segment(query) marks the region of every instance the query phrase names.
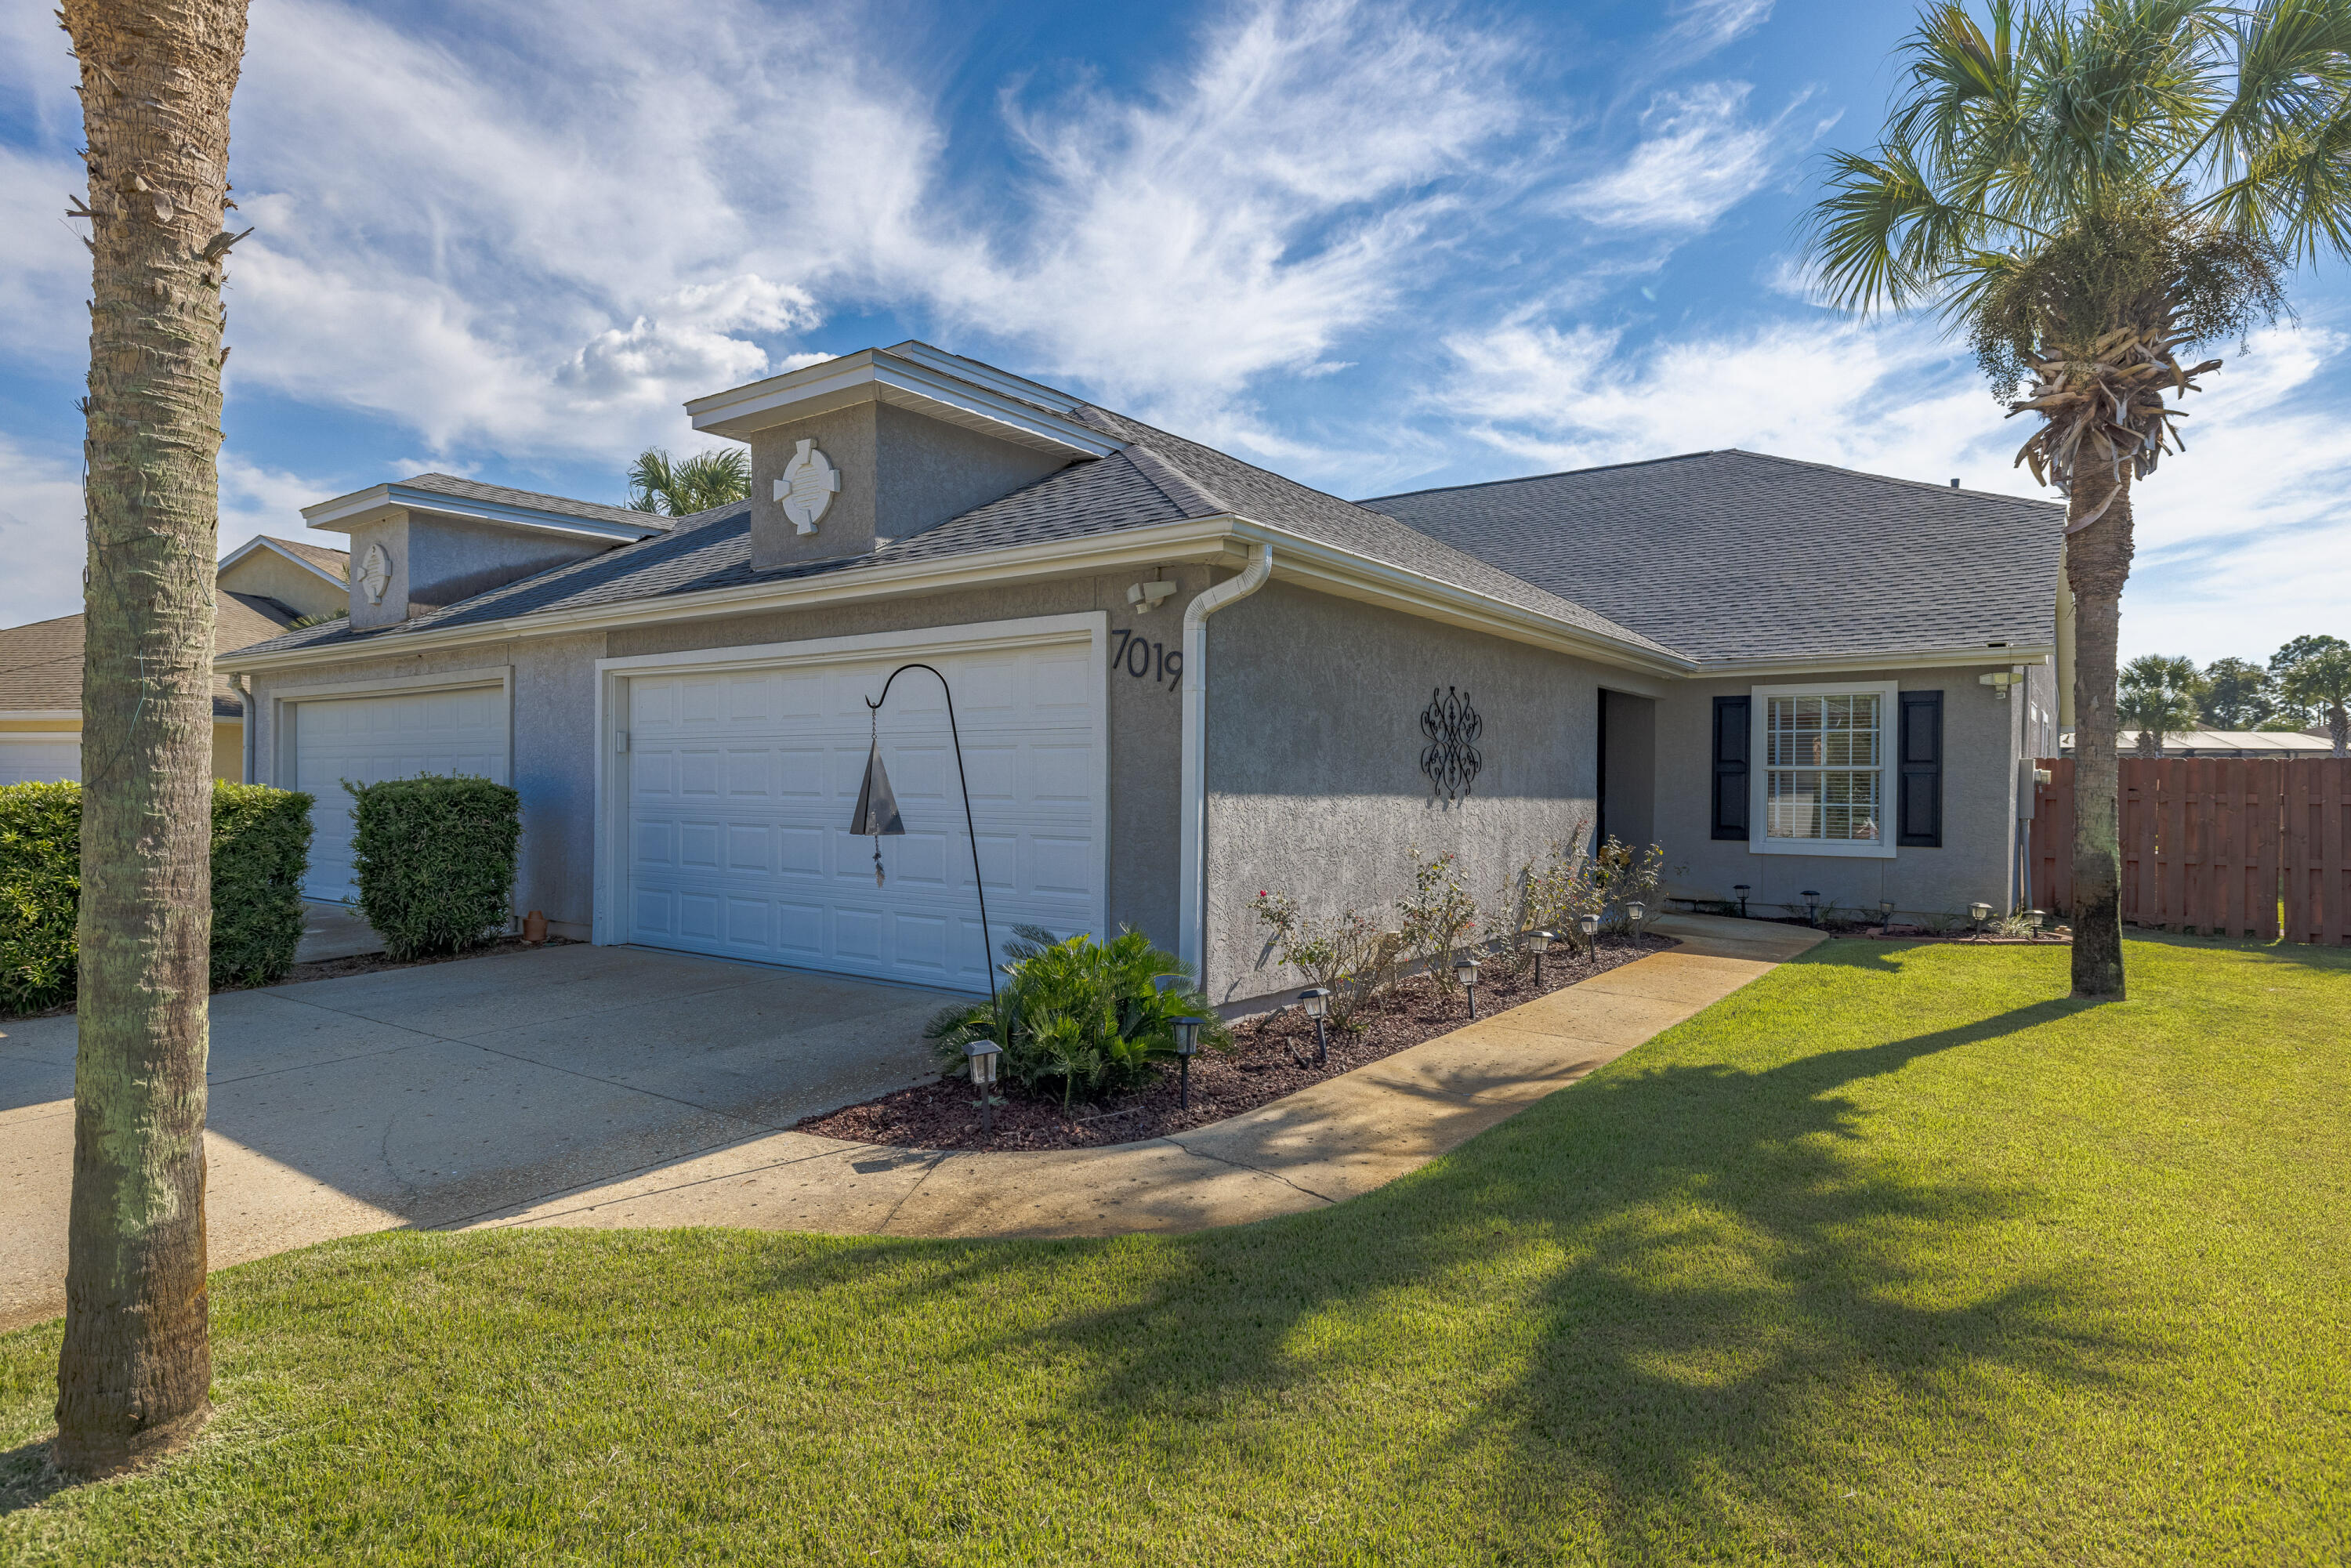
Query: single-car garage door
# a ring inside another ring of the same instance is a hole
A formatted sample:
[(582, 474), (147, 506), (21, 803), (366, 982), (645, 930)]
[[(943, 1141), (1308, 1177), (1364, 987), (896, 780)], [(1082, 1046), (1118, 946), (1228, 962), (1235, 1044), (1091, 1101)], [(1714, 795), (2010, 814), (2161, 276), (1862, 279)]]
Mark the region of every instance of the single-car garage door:
[(0, 786), (31, 782), (77, 781), (80, 779), (80, 747), (78, 735), (52, 733), (0, 734)]
[[(643, 673), (628, 681), (628, 884), (622, 919), (626, 941), (967, 990), (985, 989), (987, 977), (954, 750), (939, 681), (919, 669), (898, 676), (880, 719), (881, 747), (906, 832), (879, 840), (885, 880), (876, 885), (873, 840), (847, 831), (867, 760), (871, 726), (864, 701), (904, 660), (887, 657), (720, 671)], [(1101, 687), (1090, 637), (1044, 645), (921, 655), (952, 680), (987, 893), (989, 930), (998, 949), (1015, 924), (1040, 925), (1060, 935), (1102, 928), (1106, 801)]]
[(509, 782), (507, 702), (503, 685), (475, 688), (299, 702), (294, 706), (295, 786), (317, 798), (305, 895), (335, 902), (357, 899), (351, 863), (351, 801), (341, 782), (371, 783), (424, 774), (485, 777), (499, 783)]

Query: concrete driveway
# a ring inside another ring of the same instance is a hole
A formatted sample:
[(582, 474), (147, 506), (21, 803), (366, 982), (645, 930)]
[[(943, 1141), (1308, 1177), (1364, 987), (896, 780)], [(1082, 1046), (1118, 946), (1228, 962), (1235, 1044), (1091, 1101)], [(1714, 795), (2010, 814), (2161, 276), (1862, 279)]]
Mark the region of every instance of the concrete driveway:
[[(643, 950), (580, 945), (223, 995), (212, 998), (207, 1219), (211, 1264), (219, 1268), (335, 1236), (397, 1226), (450, 1225), (787, 1128), (799, 1118), (923, 1081), (935, 1073), (920, 1028), (950, 998), (933, 992)], [(60, 1313), (70, 1164), (75, 1019), (0, 1022), (0, 1329)]]

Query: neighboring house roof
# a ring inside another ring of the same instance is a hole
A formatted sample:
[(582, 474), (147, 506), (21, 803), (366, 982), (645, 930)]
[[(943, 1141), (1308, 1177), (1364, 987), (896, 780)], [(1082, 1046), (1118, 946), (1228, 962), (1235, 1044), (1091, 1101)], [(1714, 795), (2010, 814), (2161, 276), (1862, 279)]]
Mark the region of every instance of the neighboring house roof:
[[(2330, 737), (2294, 731), (2227, 731), (2194, 729), (2164, 732), (2163, 746), (2165, 756), (2325, 757), (2334, 753)], [(2117, 750), (2126, 757), (2137, 750), (2140, 731), (2127, 728), (2117, 731)], [(2061, 747), (2069, 754), (2074, 745), (2074, 731), (2061, 733)]]
[(225, 572), (245, 558), (261, 549), (271, 549), (337, 585), (348, 582), (349, 556), (346, 551), (273, 536), (259, 534), (222, 559), (218, 568)]
[[(82, 702), (84, 618), (77, 614), (0, 631), (0, 711), (78, 711)], [(289, 611), (282, 620), (255, 607), (257, 597), (224, 593), (216, 602), (215, 653), (231, 652), (279, 635), (293, 616)], [(213, 684), (214, 716), (234, 718), (242, 713), (242, 703), (225, 678), (215, 674)], [(259, 600), (258, 603), (275, 605), (276, 601)]]
[(1644, 462), (1380, 497), (1362, 503), (1703, 662), (1932, 652), (1991, 644), (2045, 647), (2052, 643), (2063, 510), (2052, 503), (1908, 481), (1736, 450), (1717, 450)]

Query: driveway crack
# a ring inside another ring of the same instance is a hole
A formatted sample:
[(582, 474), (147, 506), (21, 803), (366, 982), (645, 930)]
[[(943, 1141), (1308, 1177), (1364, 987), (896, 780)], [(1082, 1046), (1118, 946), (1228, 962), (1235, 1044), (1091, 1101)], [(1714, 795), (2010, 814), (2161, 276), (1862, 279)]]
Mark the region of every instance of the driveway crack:
[(1340, 1200), (1318, 1192), (1299, 1183), (1280, 1172), (1194, 1148), (1171, 1134), (1163, 1134), (1166, 1141), (1188, 1155), (1211, 1161), (1267, 1176), (1290, 1186), (1303, 1195), (1327, 1204), (1334, 1204)]

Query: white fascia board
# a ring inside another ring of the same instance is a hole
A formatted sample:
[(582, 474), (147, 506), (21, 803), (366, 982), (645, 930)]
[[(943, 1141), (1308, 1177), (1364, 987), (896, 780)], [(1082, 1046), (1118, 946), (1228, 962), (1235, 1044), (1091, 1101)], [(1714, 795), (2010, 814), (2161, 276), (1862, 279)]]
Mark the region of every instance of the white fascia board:
[(1066, 415), (1072, 413), (1081, 402), (1070, 394), (920, 341), (911, 340), (883, 351)]
[(1238, 560), (1243, 553), (1231, 532), (1237, 519), (1227, 516), (929, 559), (886, 563), (821, 579), (802, 579), (667, 597), (626, 601), (579, 610), (558, 610), (440, 630), (401, 632), (256, 655), (225, 654), (215, 658), (215, 669), (269, 670), (331, 661), (381, 657), (488, 642), (724, 617), (755, 612), (842, 603), (1041, 579), (1076, 577), (1167, 562)]
[(1855, 672), (2043, 664), (2053, 651), (2043, 645), (2013, 644), (1997, 648), (1980, 646), (1896, 653), (1821, 655), (1795, 655), (1770, 659), (1698, 663), (1687, 672), (1699, 678), (1777, 674), (1832, 674)]
[(400, 511), (426, 513), (556, 535), (630, 543), (667, 530), (653, 525), (638, 526), (550, 510), (458, 496), (393, 482), (302, 509), (306, 524), (316, 530), (349, 533), (355, 528)]
[(1124, 444), (1105, 433), (967, 377), (876, 350), (868, 350), (687, 402), (685, 406), (695, 430), (744, 440), (757, 431), (799, 418), (798, 409), (820, 412), (865, 400), (883, 401), (1021, 444), (1071, 456), (1101, 458)]

